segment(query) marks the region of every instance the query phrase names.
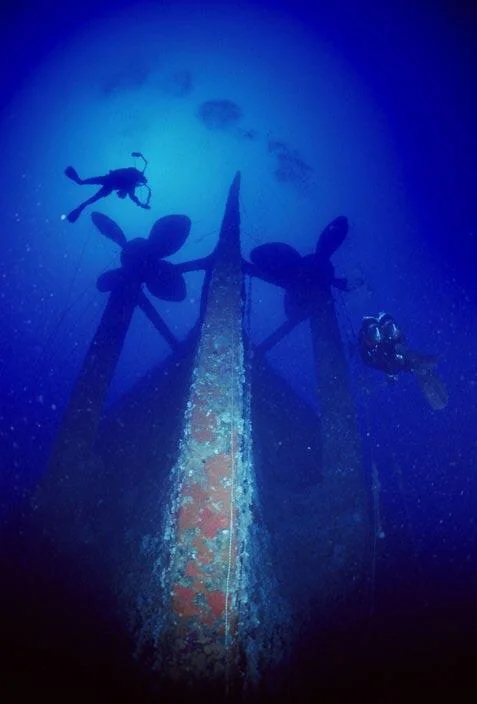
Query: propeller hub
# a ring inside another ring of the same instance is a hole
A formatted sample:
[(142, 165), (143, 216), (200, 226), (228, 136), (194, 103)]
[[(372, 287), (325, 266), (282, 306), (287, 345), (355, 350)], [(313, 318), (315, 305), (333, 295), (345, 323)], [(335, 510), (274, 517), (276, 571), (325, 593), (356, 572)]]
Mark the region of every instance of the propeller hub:
[(176, 302), (184, 300), (186, 296), (186, 287), (184, 278), (177, 266), (163, 259), (176, 253), (185, 242), (189, 234), (191, 222), (187, 216), (179, 215), (164, 216), (155, 222), (149, 234), (148, 239), (140, 238), (128, 241), (119, 226), (108, 217), (96, 211), (92, 215), (93, 222), (100, 232), (121, 247), (121, 268), (104, 273), (98, 280), (97, 285), (98, 289), (104, 292), (111, 291), (117, 286), (127, 284), (145, 284), (151, 294), (161, 299)]
[(127, 274), (135, 278), (143, 279), (147, 270), (147, 267), (149, 251), (148, 241), (143, 238), (138, 238), (128, 241), (121, 252), (121, 263)]

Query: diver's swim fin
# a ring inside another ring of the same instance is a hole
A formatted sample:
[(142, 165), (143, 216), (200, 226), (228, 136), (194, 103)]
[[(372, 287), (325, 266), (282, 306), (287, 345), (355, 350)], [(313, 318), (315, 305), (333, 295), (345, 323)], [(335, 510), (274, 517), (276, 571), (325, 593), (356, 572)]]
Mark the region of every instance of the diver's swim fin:
[(79, 184), (83, 183), (79, 176), (75, 169), (71, 166), (68, 166), (65, 170), (64, 172), (66, 176), (75, 182)]
[(406, 367), (408, 371), (419, 373), (420, 372), (425, 372), (432, 369), (437, 365), (439, 358), (437, 355), (427, 355), (408, 349), (405, 354)]
[(82, 208), (77, 208), (69, 213), (66, 217), (69, 222), (72, 223), (76, 222), (80, 215), (82, 211)]
[(414, 372), (420, 387), (430, 407), (434, 410), (442, 410), (447, 406), (448, 400), (448, 393), (445, 385), (439, 377), (434, 372), (427, 369), (421, 369)]

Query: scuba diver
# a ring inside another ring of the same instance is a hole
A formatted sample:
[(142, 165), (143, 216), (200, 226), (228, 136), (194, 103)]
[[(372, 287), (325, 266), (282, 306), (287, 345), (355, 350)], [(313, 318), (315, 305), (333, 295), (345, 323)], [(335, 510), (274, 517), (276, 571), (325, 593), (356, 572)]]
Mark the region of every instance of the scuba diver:
[[(70, 223), (76, 222), (84, 208), (100, 199), (108, 196), (115, 190), (119, 198), (123, 199), (127, 196), (138, 206), (145, 209), (150, 209), (151, 190), (147, 184), (147, 180), (145, 173), (147, 162), (143, 155), (139, 152), (132, 152), (131, 156), (141, 158), (144, 162), (144, 166), (142, 172), (134, 167), (110, 170), (107, 175), (85, 179), (81, 179), (76, 171), (72, 166), (68, 166), (65, 170), (65, 175), (79, 185), (99, 185), (101, 187), (97, 193), (82, 203), (75, 209), (66, 216)], [(135, 189), (143, 186), (147, 187), (148, 195), (145, 202), (141, 202), (135, 194)]]
[(435, 373), (434, 369), (439, 359), (434, 355), (424, 355), (413, 350), (408, 347), (403, 333), (392, 316), (385, 312), (381, 312), (375, 316), (368, 315), (363, 317), (361, 327), (358, 334), (358, 345), (362, 359), (365, 364), (385, 373), (390, 382), (396, 381), (400, 372), (412, 373), (417, 379), (420, 387), (430, 406), (434, 410), (441, 410), (447, 405), (448, 397), (446, 387)]

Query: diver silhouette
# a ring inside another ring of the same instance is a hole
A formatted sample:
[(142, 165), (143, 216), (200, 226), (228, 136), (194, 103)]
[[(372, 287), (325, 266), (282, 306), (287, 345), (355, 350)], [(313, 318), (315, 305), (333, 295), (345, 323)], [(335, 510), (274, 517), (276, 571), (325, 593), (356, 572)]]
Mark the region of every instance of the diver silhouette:
[(446, 407), (448, 400), (448, 395), (446, 387), (435, 371), (438, 360), (438, 356), (419, 353), (408, 346), (404, 334), (391, 315), (385, 312), (381, 312), (376, 315), (365, 315), (362, 320), (361, 327), (358, 334), (358, 346), (363, 362), (367, 365), (385, 373), (388, 381), (395, 382), (401, 372), (411, 373), (415, 376), (424, 395), (433, 410), (439, 410)]
[[(123, 199), (127, 196), (138, 206), (145, 209), (150, 209), (151, 190), (147, 184), (147, 179), (144, 172), (147, 166), (147, 161), (141, 153), (132, 151), (131, 156), (143, 159), (144, 163), (144, 169), (140, 171), (134, 167), (111, 170), (107, 174), (103, 176), (81, 179), (76, 171), (72, 166), (68, 166), (65, 170), (65, 175), (79, 185), (97, 185), (101, 186), (100, 190), (94, 195), (82, 203), (67, 215), (67, 219), (73, 223), (78, 219), (83, 209), (97, 201), (108, 196), (115, 190), (119, 198)], [(135, 188), (145, 186), (148, 190), (148, 195), (145, 202), (141, 202), (135, 194)]]

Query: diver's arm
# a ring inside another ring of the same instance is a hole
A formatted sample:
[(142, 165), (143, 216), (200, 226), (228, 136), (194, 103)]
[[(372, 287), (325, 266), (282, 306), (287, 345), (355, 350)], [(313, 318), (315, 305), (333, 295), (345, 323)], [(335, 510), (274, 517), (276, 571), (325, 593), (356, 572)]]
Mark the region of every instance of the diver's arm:
[(129, 191), (131, 192), (128, 192), (129, 197), (135, 204), (144, 209), (150, 209), (150, 205), (146, 203), (142, 203), (137, 196), (136, 196), (134, 191)]

